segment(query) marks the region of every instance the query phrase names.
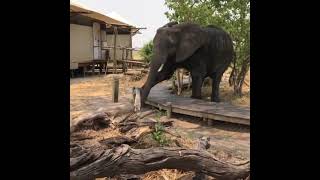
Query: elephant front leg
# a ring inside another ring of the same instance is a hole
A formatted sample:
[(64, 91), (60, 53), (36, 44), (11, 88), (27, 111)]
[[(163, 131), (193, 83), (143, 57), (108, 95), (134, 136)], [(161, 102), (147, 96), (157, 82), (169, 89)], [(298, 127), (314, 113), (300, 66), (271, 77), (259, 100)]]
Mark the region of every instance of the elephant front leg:
[(200, 99), (201, 99), (201, 92), (203, 80), (203, 78), (198, 76), (192, 76), (192, 94), (191, 98)]

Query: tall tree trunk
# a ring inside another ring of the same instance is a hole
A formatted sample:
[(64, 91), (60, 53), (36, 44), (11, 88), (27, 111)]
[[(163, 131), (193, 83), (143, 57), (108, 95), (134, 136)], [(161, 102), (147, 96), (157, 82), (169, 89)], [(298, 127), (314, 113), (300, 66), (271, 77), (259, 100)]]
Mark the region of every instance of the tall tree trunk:
[(245, 78), (246, 75), (249, 69), (250, 63), (250, 58), (249, 56), (245, 58), (239, 70), (234, 64), (234, 66), (230, 75), (229, 80), (229, 85), (232, 85), (234, 89), (234, 95), (242, 97), (241, 96), (243, 95), (242, 90), (243, 85)]

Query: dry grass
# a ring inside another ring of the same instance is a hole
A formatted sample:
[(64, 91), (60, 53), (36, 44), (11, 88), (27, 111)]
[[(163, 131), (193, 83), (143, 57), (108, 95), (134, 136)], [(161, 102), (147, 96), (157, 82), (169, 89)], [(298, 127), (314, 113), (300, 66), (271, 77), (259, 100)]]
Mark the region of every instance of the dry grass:
[(152, 171), (147, 173), (143, 176), (143, 180), (175, 180), (180, 178), (188, 174), (193, 174), (193, 172), (185, 172), (174, 169), (161, 169), (163, 170), (156, 171)]

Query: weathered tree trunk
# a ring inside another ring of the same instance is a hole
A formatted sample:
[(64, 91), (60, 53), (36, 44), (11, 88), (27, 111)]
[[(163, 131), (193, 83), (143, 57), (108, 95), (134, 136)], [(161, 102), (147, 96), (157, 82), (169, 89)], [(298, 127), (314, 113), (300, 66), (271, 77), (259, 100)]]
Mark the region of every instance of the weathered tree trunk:
[(249, 62), (249, 57), (245, 59), (241, 67), (241, 68), (240, 72), (236, 78), (236, 82), (234, 84), (234, 91), (235, 95), (240, 96), (241, 98), (242, 94), (242, 89), (244, 81), (246, 74), (247, 73), (249, 69), (249, 65), (250, 61)]
[(100, 128), (106, 127), (109, 126), (110, 122), (109, 119), (106, 119), (107, 115), (107, 114), (103, 112), (101, 112), (94, 114), (90, 114), (84, 117), (82, 117), (75, 119), (73, 124), (71, 124), (70, 131), (71, 133), (75, 132), (80, 129), (88, 128), (97, 130)]
[(70, 174), (71, 179), (92, 179), (102, 177), (111, 177), (122, 174), (143, 174), (147, 172), (163, 169), (178, 169), (186, 171), (194, 171), (203, 173), (218, 179), (233, 180), (241, 178), (246, 178), (249, 174), (249, 167), (244, 165), (240, 166), (236, 166), (220, 161), (206, 151), (181, 148), (160, 148), (138, 149), (133, 149), (128, 145), (124, 144), (115, 148), (102, 151), (99, 148), (95, 151), (90, 150), (77, 159), (70, 159), (70, 163), (73, 165), (71, 169), (73, 170)]

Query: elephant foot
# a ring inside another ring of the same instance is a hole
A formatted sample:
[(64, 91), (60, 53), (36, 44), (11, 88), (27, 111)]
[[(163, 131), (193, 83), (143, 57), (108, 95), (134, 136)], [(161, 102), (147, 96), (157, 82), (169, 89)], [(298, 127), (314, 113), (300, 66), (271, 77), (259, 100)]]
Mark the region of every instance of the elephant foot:
[(191, 98), (196, 99), (203, 99), (201, 98), (203, 97), (199, 96), (192, 95)]
[(215, 97), (211, 98), (212, 103), (213, 102), (217, 102), (217, 103), (221, 102), (220, 98), (218, 97)]

